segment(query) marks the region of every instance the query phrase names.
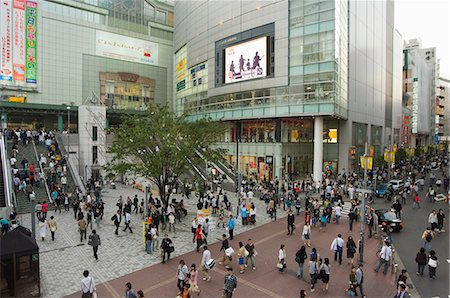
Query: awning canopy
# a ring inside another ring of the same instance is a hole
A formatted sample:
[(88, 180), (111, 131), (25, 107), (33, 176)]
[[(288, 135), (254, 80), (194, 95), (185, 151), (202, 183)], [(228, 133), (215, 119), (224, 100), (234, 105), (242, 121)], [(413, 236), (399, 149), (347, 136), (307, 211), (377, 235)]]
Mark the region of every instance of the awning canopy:
[(36, 254), (39, 252), (39, 248), (35, 240), (28, 236), (22, 231), (17, 229), (8, 232), (0, 238), (0, 260), (3, 261), (8, 260), (13, 258), (15, 253), (16, 257), (26, 256)]

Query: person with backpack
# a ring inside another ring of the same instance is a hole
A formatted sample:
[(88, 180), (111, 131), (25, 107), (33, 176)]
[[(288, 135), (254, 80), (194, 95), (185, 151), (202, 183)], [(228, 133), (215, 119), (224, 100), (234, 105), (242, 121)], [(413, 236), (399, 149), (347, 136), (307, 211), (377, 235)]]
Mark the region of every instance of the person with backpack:
[(341, 266), (342, 262), (342, 255), (344, 243), (344, 240), (340, 237), (342, 237), (341, 234), (338, 234), (338, 235), (333, 241), (331, 245), (330, 249), (335, 251), (334, 260), (337, 261), (339, 256), (339, 263)]
[(307, 255), (305, 246), (303, 245), (297, 252), (296, 254), (295, 261), (297, 263), (298, 267), (296, 274), (297, 278), (303, 278), (304, 274), (304, 263), (307, 258)]
[(434, 237), (434, 235), (430, 228), (431, 227), (427, 227), (425, 231), (424, 231), (422, 235), (422, 239), (424, 242), (424, 246), (423, 246), (426, 251), (431, 251), (432, 249), (432, 247), (431, 242)]

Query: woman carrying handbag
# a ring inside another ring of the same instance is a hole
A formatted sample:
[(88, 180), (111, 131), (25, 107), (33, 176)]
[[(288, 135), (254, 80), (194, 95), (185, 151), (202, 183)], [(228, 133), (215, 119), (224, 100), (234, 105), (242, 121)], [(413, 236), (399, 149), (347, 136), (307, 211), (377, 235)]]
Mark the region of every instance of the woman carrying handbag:
[(283, 244), (282, 243), (279, 250), (278, 259), (277, 267), (279, 270), (279, 272), (283, 272), (286, 267), (286, 263), (285, 262), (286, 256), (285, 245)]

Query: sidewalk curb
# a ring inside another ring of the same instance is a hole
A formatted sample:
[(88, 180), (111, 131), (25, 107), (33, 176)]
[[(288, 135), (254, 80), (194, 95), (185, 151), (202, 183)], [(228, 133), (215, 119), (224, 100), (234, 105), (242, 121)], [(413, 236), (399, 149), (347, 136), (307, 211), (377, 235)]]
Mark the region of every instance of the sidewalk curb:
[[(410, 277), (407, 283), (407, 285), (409, 288), (409, 293), (411, 297), (421, 297), (416, 287), (413, 282), (412, 278)], [(397, 252), (394, 245), (393, 244), (396, 253), (395, 256), (396, 263), (397, 265), (397, 269), (395, 275), (396, 279), (397, 279), (399, 274), (401, 271), (401, 270), (406, 268), (403, 263), (400, 256)], [(411, 275), (409, 271), (407, 275)]]

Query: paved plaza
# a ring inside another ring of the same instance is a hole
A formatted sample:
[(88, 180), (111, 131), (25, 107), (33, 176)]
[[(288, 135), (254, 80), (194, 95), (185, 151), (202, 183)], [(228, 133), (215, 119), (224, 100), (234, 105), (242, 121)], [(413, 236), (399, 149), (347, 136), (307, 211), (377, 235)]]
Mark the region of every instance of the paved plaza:
[[(119, 237), (114, 234), (115, 227), (110, 219), (117, 210), (116, 205), (118, 199), (121, 194), (125, 200), (128, 196), (132, 199), (136, 193), (140, 200), (144, 195), (141, 191), (128, 186), (123, 186), (119, 184), (115, 190), (106, 187), (103, 192), (103, 198), (106, 204), (104, 218), (99, 228), (94, 226), (101, 238), (101, 245), (98, 252), (99, 260), (94, 259), (91, 247), (87, 245), (87, 241), (80, 242), (80, 236), (78, 229), (77, 222), (74, 218), (72, 207), (69, 212), (62, 211), (61, 215), (50, 210), (48, 217), (54, 215), (58, 225), (54, 241), (51, 240), (50, 232), (47, 228), (47, 235), (45, 241), (37, 239), (40, 250), (41, 278), (41, 291), (43, 297), (61, 297), (79, 291), (79, 284), (84, 270), (89, 270), (98, 284), (108, 281), (158, 263), (161, 261), (158, 253), (149, 255), (145, 252), (142, 229), (142, 221), (139, 214), (132, 214), (133, 218), (132, 222), (133, 234), (122, 232), (123, 222), (119, 230)], [(197, 199), (192, 196), (190, 200), (185, 200), (185, 204), (188, 211), (188, 216), (182, 219), (182, 223), (176, 223), (176, 233), (170, 232), (169, 236), (174, 243), (175, 250), (173, 257), (190, 252), (195, 249), (195, 244), (192, 243), (191, 222), (195, 215)], [(256, 226), (266, 223), (270, 220), (266, 214), (264, 202), (258, 199), (254, 199), (257, 215), (257, 221)], [(226, 229), (218, 228), (208, 236), (210, 243), (217, 240)], [(234, 233), (241, 233), (255, 227), (253, 226), (242, 226), (238, 219)], [(18, 216), (22, 224), (29, 228), (31, 224), (30, 214)], [(237, 199), (235, 194), (229, 194), (234, 211), (236, 209)], [(173, 195), (180, 201), (182, 195)], [(284, 216), (285, 212), (281, 211), (278, 216)], [(39, 237), (39, 231), (37, 226), (37, 237)]]
[[(300, 289), (306, 289), (308, 297), (344, 297), (344, 290), (348, 285), (351, 266), (347, 264), (344, 253), (342, 266), (333, 260), (334, 252), (330, 251), (330, 244), (337, 234), (341, 232), (344, 239), (351, 235), (358, 240), (359, 225), (355, 225), (353, 232), (349, 232), (346, 219), (342, 221), (340, 225), (330, 224), (320, 233), (318, 227), (312, 229), (312, 246), (316, 248), (322, 258), (330, 258), (331, 272), (329, 292), (322, 292), (323, 284), (320, 280), (317, 284), (315, 293), (310, 292), (309, 277), (305, 263), (305, 280), (297, 279), (296, 272), (295, 254), (302, 243), (300, 239), (301, 229), (303, 225), (303, 213), (296, 220), (296, 233), (291, 236), (286, 236), (286, 218), (257, 227), (253, 230), (242, 233), (230, 242), (236, 252), (239, 240), (246, 244), (247, 238), (252, 238), (259, 255), (255, 257), (255, 272), (249, 266), (244, 274), (239, 274), (238, 266), (236, 262), (237, 257), (233, 258), (232, 266), (238, 279), (238, 285), (234, 297), (261, 298), (270, 297), (274, 298), (289, 297), (299, 297)], [(202, 254), (193, 251), (172, 259), (164, 264), (158, 264), (101, 284), (97, 284), (97, 290), (99, 297), (124, 297), (124, 283), (131, 282), (136, 290), (142, 289), (147, 297), (158, 298), (175, 297), (177, 292), (175, 276), (179, 260), (184, 259), (187, 265), (194, 263), (199, 267), (201, 260)], [(375, 273), (373, 269), (377, 263), (376, 251), (379, 243), (377, 239), (371, 238), (366, 240), (364, 275), (364, 287), (367, 297), (393, 297), (395, 293), (395, 275), (389, 272), (388, 274)], [(216, 265), (211, 272), (212, 281), (206, 282), (199, 279), (200, 297), (222, 297), (220, 291), (223, 287), (223, 280), (226, 270), (218, 261), (221, 255), (219, 251), (220, 243), (207, 246), (216, 260)], [(285, 273), (278, 272), (276, 265), (280, 244), (285, 244), (287, 256), (287, 269)], [(80, 293), (74, 293), (68, 297), (78, 297)], [(311, 248), (307, 248), (307, 253), (311, 252)], [(97, 273), (93, 272), (94, 279)]]

